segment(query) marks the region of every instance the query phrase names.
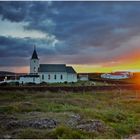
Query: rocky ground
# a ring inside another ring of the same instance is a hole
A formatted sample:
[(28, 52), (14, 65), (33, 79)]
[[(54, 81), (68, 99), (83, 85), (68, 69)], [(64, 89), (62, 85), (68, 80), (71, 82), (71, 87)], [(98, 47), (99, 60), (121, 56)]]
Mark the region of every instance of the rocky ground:
[(16, 136), (20, 129), (29, 128), (38, 129), (47, 129), (50, 131), (57, 127), (61, 124), (65, 123), (65, 125), (73, 129), (81, 130), (87, 132), (104, 132), (110, 129), (101, 121), (99, 120), (82, 120), (80, 116), (81, 115), (75, 114), (70, 115), (68, 120), (66, 121), (60, 122), (60, 120), (53, 119), (47, 118), (39, 118), (36, 116), (40, 113), (38, 112), (31, 112), (26, 115), (32, 115), (33, 119), (19, 119), (13, 116), (0, 115), (0, 124), (2, 129), (5, 130), (6, 130), (3, 135), (2, 133), (0, 136), (1, 140), (2, 139), (16, 138)]
[(10, 91), (0, 91), (0, 139), (7, 139), (11, 138), (18, 139), (25, 139), (23, 138), (32, 139), (48, 139), (46, 138), (55, 139), (89, 139), (98, 138), (103, 139), (108, 138), (112, 139), (117, 138), (139, 138), (140, 130), (140, 102), (139, 98), (135, 95), (140, 92), (128, 91), (122, 91), (119, 93), (115, 89), (114, 91), (94, 92), (84, 92), (80, 93), (68, 92), (64, 92), (62, 91), (54, 93), (48, 92), (39, 92), (31, 91), (33, 92), (25, 91), (15, 91), (14, 93)]

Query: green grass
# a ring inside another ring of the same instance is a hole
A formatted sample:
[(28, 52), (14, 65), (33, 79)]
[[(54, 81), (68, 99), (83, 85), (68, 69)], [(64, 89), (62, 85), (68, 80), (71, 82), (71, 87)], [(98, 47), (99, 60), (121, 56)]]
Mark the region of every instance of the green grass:
[(17, 138), (18, 136), (18, 138), (27, 139), (27, 138), (30, 139), (28, 138), (35, 139), (41, 139), (39, 138), (44, 139), (48, 138), (51, 139), (80, 139), (85, 138), (85, 139), (90, 137), (94, 138), (94, 135), (92, 133), (88, 133), (78, 130), (72, 129), (66, 126), (61, 126), (57, 127), (58, 128), (51, 130), (53, 131), (43, 130), (27, 129), (26, 129), (19, 131)]
[[(97, 91), (81, 93), (64, 92), (62, 91), (55, 93), (48, 92), (22, 91), (17, 91), (13, 92), (9, 91), (0, 91), (0, 113), (9, 116), (14, 116), (20, 119), (37, 118), (52, 118), (56, 119), (60, 122), (60, 126), (59, 126), (52, 130), (48, 130), (44, 129), (40, 130), (28, 128), (18, 130), (20, 131), (14, 136), (17, 138), (72, 138), (70, 139), (79, 138), (128, 138), (131, 134), (140, 133), (140, 129), (138, 129), (140, 126), (140, 98), (136, 98), (135, 91), (130, 91), (124, 90), (121, 94), (116, 90), (113, 91), (107, 91), (101, 92)], [(101, 121), (105, 123), (105, 124), (109, 129), (109, 131), (100, 133), (99, 132), (91, 133), (71, 128), (65, 124), (67, 120), (69, 120), (72, 114), (79, 114), (82, 120), (96, 119)], [(11, 133), (8, 129), (0, 129), (0, 134)], [(28, 112), (41, 112), (37, 116), (27, 115)], [(137, 91), (139, 96), (140, 92)]]

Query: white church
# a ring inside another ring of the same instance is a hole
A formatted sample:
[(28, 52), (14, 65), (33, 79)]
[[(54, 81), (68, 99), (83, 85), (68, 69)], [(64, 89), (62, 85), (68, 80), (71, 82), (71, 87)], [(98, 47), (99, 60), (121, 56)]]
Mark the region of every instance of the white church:
[(39, 59), (35, 47), (32, 56), (30, 60), (30, 74), (22, 76), (20, 76), (19, 83), (25, 84), (26, 83), (34, 83), (38, 84), (43, 82), (50, 83), (55, 83), (72, 82), (77, 82), (77, 74), (73, 68), (74, 67), (68, 66), (65, 65), (67, 64), (39, 64)]

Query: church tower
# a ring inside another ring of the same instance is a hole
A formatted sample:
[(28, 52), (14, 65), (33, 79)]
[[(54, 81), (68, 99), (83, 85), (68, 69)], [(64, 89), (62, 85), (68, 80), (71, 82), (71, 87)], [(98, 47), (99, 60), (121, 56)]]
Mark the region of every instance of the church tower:
[(32, 56), (30, 60), (30, 74), (37, 74), (38, 73), (39, 63), (39, 59), (36, 51), (36, 47), (34, 45), (34, 50)]

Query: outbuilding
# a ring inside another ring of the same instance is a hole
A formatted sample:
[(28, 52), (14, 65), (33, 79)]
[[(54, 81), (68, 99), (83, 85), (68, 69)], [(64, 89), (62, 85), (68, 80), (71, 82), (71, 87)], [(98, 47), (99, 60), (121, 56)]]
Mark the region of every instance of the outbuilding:
[(31, 74), (27, 75), (20, 76), (19, 81), (20, 84), (31, 83), (39, 84), (40, 83), (40, 79), (39, 75), (29, 75)]

